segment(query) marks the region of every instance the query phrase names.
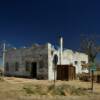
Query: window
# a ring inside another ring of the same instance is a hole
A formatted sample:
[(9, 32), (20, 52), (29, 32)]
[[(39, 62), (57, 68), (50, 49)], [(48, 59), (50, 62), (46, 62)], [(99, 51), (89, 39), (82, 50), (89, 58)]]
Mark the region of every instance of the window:
[(43, 68), (44, 67), (44, 63), (45, 62), (41, 61), (39, 63), (39, 68)]
[(86, 64), (86, 61), (81, 61), (81, 64)]
[(15, 64), (15, 71), (18, 71), (19, 69), (19, 63), (17, 61)]
[(78, 63), (78, 61), (75, 61), (75, 65), (79, 64)]
[(54, 51), (52, 49), (51, 54), (52, 56), (54, 52)]
[(5, 70), (8, 71), (9, 71), (9, 64), (10, 63), (6, 62)]
[(30, 63), (26, 61), (25, 68), (26, 71), (30, 71)]

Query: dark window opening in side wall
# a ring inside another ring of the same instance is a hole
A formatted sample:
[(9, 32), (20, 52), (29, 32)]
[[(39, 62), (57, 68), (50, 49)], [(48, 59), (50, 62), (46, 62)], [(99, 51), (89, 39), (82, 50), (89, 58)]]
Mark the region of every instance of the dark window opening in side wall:
[(19, 63), (17, 62), (15, 62), (15, 71), (19, 71)]
[(30, 71), (30, 64), (27, 60), (25, 63), (25, 71)]
[(44, 63), (45, 62), (41, 61), (39, 63), (39, 68), (43, 68), (44, 67)]

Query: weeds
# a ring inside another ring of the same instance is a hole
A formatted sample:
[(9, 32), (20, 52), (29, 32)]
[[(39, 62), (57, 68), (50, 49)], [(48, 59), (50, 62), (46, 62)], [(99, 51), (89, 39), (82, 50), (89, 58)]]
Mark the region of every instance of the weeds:
[(23, 88), (27, 94), (34, 94), (34, 92), (31, 87), (23, 87)]
[(25, 85), (23, 88), (26, 93), (29, 94), (42, 95), (46, 95), (46, 91), (45, 90), (47, 89), (45, 89), (39, 85)]
[(0, 82), (3, 82), (4, 80), (4, 79), (1, 75), (0, 77)]
[(50, 96), (59, 95), (65, 96), (72, 95), (86, 95), (87, 92), (83, 89), (81, 88), (76, 88), (76, 87), (65, 84), (63, 84), (61, 85), (56, 86), (52, 85), (45, 86), (35, 85), (28, 85), (27, 87), (27, 85), (23, 87), (23, 88), (27, 94), (32, 94), (35, 95), (33, 94), (37, 95), (35, 94), (40, 95), (52, 95)]

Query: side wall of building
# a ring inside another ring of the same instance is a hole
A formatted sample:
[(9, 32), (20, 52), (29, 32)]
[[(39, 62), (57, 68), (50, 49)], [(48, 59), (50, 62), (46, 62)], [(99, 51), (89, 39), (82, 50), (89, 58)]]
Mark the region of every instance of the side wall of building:
[[(86, 67), (85, 69), (83, 68), (82, 67), (83, 62), (85, 64), (89, 63), (88, 62), (88, 55), (84, 54), (85, 53), (75, 52), (73, 58), (73, 64), (76, 68), (76, 72), (77, 74), (81, 74), (83, 72), (88, 73), (88, 69)], [(76, 64), (76, 62), (77, 62), (77, 63)]]
[[(6, 52), (5, 66), (6, 68), (6, 63), (10, 64), (9, 65), (9, 70), (7, 71), (5, 67), (5, 75), (14, 76), (20, 76), (31, 77), (32, 63), (34, 63), (35, 61), (36, 65), (36, 71), (37, 75), (36, 78), (39, 79), (48, 79), (48, 46), (47, 44), (45, 45), (38, 46), (40, 45), (34, 45), (30, 48), (22, 48), (14, 50), (15, 49), (11, 50), (10, 50)], [(28, 62), (28, 67), (29, 67), (28, 69), (30, 70), (26, 71), (26, 62)], [(16, 61), (18, 64), (18, 70), (16, 70), (15, 65)]]
[(88, 70), (87, 69), (83, 69), (82, 67), (82, 63), (83, 63), (87, 64), (88, 62), (88, 55), (87, 55), (83, 53), (78, 52), (74, 52), (71, 50), (66, 49), (65, 51), (64, 49), (63, 56), (63, 62), (62, 63), (63, 65), (68, 64), (68, 65), (71, 64), (76, 67), (76, 74), (78, 74), (84, 72), (88, 73)]
[(49, 42), (48, 45), (48, 79), (50, 80), (54, 80), (54, 71), (55, 73), (55, 77), (57, 80), (57, 74), (55, 66), (56, 68), (57, 66), (56, 67), (53, 62), (54, 56), (55, 55), (57, 55), (58, 59), (58, 63), (56, 64), (59, 64), (59, 51), (54, 48)]

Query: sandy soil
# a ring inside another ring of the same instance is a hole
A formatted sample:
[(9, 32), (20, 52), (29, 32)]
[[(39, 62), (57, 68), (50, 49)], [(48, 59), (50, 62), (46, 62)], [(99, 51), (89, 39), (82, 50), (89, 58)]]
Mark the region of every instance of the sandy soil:
[[(90, 94), (92, 95), (86, 96), (49, 96), (41, 95), (43, 96), (39, 95), (41, 96), (37, 95), (27, 95), (22, 89), (23, 86), (27, 84), (38, 85), (43, 85), (45, 87), (46, 85), (50, 85), (53, 84), (53, 81), (42, 80), (38, 80), (28, 79), (22, 78), (8, 77), (4, 77), (3, 80), (0, 80), (0, 98), (3, 98), (1, 99), (0, 100), (67, 100), (65, 99), (70, 100), (100, 100), (100, 84), (94, 83), (94, 89), (93, 93)], [(87, 89), (91, 87), (91, 83), (89, 82), (82, 82), (78, 80), (73, 80), (75, 81), (56, 81), (56, 85), (64, 84), (68, 84), (73, 86)], [(90, 90), (89, 92), (91, 92)]]

